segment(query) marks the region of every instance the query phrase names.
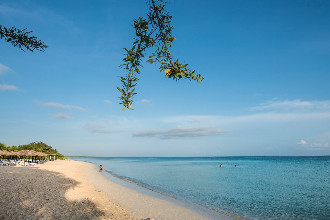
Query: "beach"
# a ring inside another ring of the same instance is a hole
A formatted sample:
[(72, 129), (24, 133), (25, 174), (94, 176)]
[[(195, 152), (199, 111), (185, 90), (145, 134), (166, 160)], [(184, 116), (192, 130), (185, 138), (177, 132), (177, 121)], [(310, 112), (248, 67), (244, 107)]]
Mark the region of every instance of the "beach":
[(159, 198), (153, 197), (139, 192), (111, 181), (98, 171), (95, 165), (79, 161), (67, 160), (48, 161), (44, 164), (28, 167), (0, 167), (0, 190), (1, 194), (0, 207), (0, 219), (148, 219), (209, 219), (192, 210)]
[[(328, 183), (329, 175), (330, 157), (316, 157), (312, 156), (306, 157), (293, 156), (291, 157), (160, 157), (128, 157), (124, 158), (106, 157), (74, 157), (75, 160), (86, 162), (98, 165), (102, 164), (104, 168), (103, 174), (112, 181), (152, 196), (185, 207), (211, 219), (223, 219), (231, 217), (235, 219), (330, 219), (329, 212), (329, 202), (330, 188)], [(157, 210), (171, 210), (167, 208), (150, 208), (151, 212), (146, 212), (149, 205), (155, 206), (163, 202), (152, 202), (147, 198), (139, 196), (135, 198), (133, 193), (127, 193), (131, 190), (126, 190), (122, 193), (119, 188), (108, 195), (128, 209), (136, 207), (134, 201), (138, 200), (141, 207), (142, 216), (159, 216)], [(95, 181), (95, 185), (103, 182), (91, 177), (91, 181)], [(171, 218), (175, 219), (191, 219), (189, 218)], [(131, 199), (132, 203), (127, 205)], [(126, 192), (128, 196), (123, 196)], [(110, 188), (105, 186), (106, 190)]]

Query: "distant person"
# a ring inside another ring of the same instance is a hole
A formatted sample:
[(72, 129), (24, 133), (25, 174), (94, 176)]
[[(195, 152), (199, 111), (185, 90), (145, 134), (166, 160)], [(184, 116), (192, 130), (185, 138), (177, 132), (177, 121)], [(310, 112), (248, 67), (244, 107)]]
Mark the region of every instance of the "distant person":
[(103, 170), (103, 166), (101, 164), (99, 167), (99, 172), (102, 172)]
[(221, 163), (220, 165), (221, 169), (223, 166)]
[(234, 167), (237, 167), (235, 164)]

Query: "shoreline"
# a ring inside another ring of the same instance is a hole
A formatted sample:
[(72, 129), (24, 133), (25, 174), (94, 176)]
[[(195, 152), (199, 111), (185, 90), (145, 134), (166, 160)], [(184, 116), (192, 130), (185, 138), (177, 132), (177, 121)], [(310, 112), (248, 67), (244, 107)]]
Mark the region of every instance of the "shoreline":
[(103, 173), (107, 178), (116, 183), (123, 186), (137, 191), (141, 193), (167, 201), (183, 207), (192, 210), (209, 219), (244, 219), (244, 218), (219, 210), (200, 205), (186, 200), (173, 195), (168, 194), (137, 182), (135, 182), (125, 177), (120, 176), (115, 174), (108, 170), (104, 170)]
[[(110, 172), (105, 170), (101, 173), (97, 171), (97, 167), (94, 163), (84, 162), (91, 165), (90, 167), (86, 167), (86, 174), (90, 176), (90, 180), (95, 187), (113, 199), (116, 203), (125, 208), (136, 217), (140, 219), (148, 217), (149, 218), (158, 220), (167, 219), (185, 219), (198, 220), (211, 219), (228, 220), (233, 219), (225, 214), (194, 204), (188, 205), (188, 203), (178, 200), (177, 199), (158, 192), (154, 191), (132, 182), (128, 182), (120, 178), (112, 176)], [(213, 214), (209, 213), (213, 211)]]
[(3, 197), (0, 201), (0, 219), (116, 219), (120, 220), (153, 219), (157, 220), (168, 219), (189, 219), (193, 220), (216, 219), (233, 219), (219, 213), (219, 216), (213, 218), (197, 211), (192, 208), (191, 209), (169, 200), (156, 196), (152, 196), (115, 182), (104, 175), (105, 173), (98, 172), (96, 165), (91, 163), (68, 159), (47, 162), (39, 165), (28, 167), (0, 167), (0, 193)]

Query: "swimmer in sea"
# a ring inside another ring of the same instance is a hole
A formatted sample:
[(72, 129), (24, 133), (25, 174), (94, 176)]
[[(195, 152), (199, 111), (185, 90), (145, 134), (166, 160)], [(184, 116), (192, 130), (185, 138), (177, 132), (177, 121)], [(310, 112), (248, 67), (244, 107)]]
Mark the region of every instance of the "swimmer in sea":
[(220, 165), (221, 169), (223, 166), (221, 163)]
[(99, 172), (102, 172), (103, 170), (103, 166), (101, 164), (99, 167)]

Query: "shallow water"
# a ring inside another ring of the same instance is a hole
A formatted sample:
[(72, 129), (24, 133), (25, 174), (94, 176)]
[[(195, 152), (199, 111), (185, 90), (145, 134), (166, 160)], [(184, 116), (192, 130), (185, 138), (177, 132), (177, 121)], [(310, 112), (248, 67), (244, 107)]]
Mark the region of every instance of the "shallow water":
[[(137, 183), (154, 190), (213, 209), (231, 213), (237, 216), (253, 219), (330, 219), (330, 157), (212, 157), (190, 158), (101, 158), (86, 157), (74, 159), (103, 165), (104, 169), (109, 171), (118, 176)], [(222, 164), (222, 169), (218, 166)]]

